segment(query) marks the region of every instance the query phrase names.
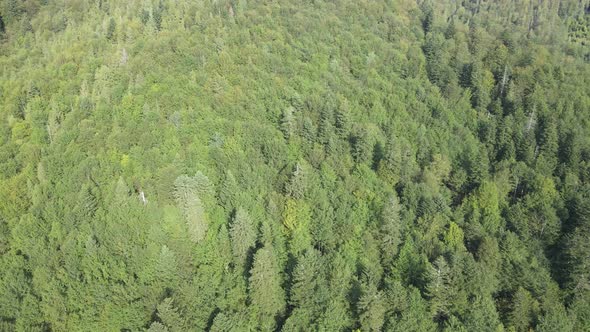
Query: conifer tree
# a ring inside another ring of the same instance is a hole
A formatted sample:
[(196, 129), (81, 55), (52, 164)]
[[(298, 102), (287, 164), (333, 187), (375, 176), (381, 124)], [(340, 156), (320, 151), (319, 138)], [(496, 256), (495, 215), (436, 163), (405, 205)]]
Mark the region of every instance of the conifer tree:
[(157, 307), (157, 314), (159, 318), (162, 322), (162, 324), (155, 324), (154, 329), (158, 329), (162, 330), (162, 325), (166, 327), (168, 331), (172, 332), (181, 331), (185, 330), (185, 326), (180, 313), (178, 311), (174, 306), (172, 298), (165, 298)]
[(175, 188), (174, 195), (178, 205), (182, 211), (185, 219), (190, 237), (194, 242), (198, 242), (204, 239), (208, 228), (208, 221), (205, 215), (203, 204), (198, 195), (199, 187), (198, 179), (184, 175), (180, 175), (175, 181), (174, 184)]
[(230, 231), (232, 251), (237, 263), (241, 266), (245, 265), (249, 252), (254, 248), (257, 237), (257, 233), (256, 226), (249, 215), (240, 206), (236, 211), (232, 222), (230, 226)]
[(287, 107), (289, 108), (284, 109), (282, 113), (281, 121), (280, 126), (283, 136), (288, 141), (293, 134), (295, 129), (295, 120), (292, 107)]
[(429, 281), (426, 288), (427, 294), (430, 298), (431, 313), (434, 319), (439, 321), (448, 318), (450, 313), (450, 296), (451, 298), (450, 289), (450, 270), (444, 257), (440, 256), (436, 260), (430, 267), (428, 271), (428, 279)]
[(535, 320), (538, 313), (538, 305), (529, 292), (521, 287), (520, 286), (514, 295), (513, 302), (513, 308), (512, 312), (510, 316), (510, 320), (511, 324), (517, 332), (525, 332), (530, 330), (532, 324)]
[(383, 265), (387, 267), (392, 263), (394, 258), (398, 253), (398, 248), (401, 243), (402, 227), (400, 215), (400, 204), (396, 194), (391, 194), (384, 207), (381, 214), (381, 222), (379, 235), (381, 240), (381, 252)]
[(254, 257), (253, 266), (250, 272), (249, 285), (249, 298), (261, 330), (273, 330), (276, 326), (276, 320), (283, 315), (286, 305), (284, 292), (279, 267), (273, 249), (267, 245), (257, 251)]
[(359, 300), (358, 306), (360, 322), (362, 331), (381, 331), (382, 327), (384, 323), (385, 315), (387, 309), (383, 292), (378, 290), (376, 286), (371, 282), (367, 282), (362, 289), (362, 295)]

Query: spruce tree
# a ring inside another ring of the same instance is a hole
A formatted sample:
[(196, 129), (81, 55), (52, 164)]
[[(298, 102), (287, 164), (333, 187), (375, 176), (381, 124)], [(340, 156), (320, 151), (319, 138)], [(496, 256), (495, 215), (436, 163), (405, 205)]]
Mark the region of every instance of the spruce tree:
[(259, 328), (263, 330), (273, 330), (276, 326), (276, 320), (282, 316), (286, 306), (285, 295), (282, 286), (282, 279), (273, 248), (267, 245), (257, 251), (254, 257), (253, 266), (250, 272), (249, 283), (249, 299), (259, 324)]

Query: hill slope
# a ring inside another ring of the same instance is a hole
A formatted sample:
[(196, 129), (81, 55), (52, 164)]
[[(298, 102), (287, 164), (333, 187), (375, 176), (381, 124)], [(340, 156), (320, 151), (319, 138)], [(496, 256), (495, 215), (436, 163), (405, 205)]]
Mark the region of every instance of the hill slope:
[(0, 330), (13, 331), (248, 331), (252, 330), (344, 331), (590, 331), (590, 2), (586, 1), (346, 1), (111, 1), (2, 1), (0, 12)]

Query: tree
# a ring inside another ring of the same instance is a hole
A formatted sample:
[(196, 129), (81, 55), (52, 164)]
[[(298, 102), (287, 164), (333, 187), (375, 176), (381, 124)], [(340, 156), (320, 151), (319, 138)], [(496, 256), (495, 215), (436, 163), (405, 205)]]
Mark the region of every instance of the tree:
[(307, 176), (306, 167), (299, 163), (297, 163), (294, 168), (293, 172), (289, 180), (285, 186), (285, 193), (289, 196), (294, 199), (303, 199), (306, 191), (307, 183)]
[(281, 120), (280, 127), (284, 137), (288, 141), (292, 135), (293, 135), (295, 127), (295, 119), (293, 113), (293, 107), (289, 107), (283, 110)]
[(403, 162), (402, 159), (402, 150), (401, 145), (397, 138), (391, 137), (387, 143), (386, 147), (386, 151), (384, 157), (380, 160), (380, 164), (378, 166), (378, 171), (379, 175), (393, 184), (396, 184), (399, 180), (401, 176), (401, 170)]
[(2, 2), (0, 8), (2, 13), (3, 19), (5, 19), (7, 24), (10, 24), (14, 22), (17, 22), (20, 17), (24, 12), (23, 4), (16, 0), (8, 0)]
[(382, 158), (378, 167), (378, 174), (395, 186), (398, 182), (407, 183), (411, 182), (419, 169), (416, 158), (416, 152), (414, 147), (408, 140), (403, 137), (392, 136), (388, 141), (384, 157)]
[(208, 221), (206, 218), (203, 205), (198, 195), (199, 187), (199, 183), (198, 178), (181, 175), (175, 180), (174, 185), (175, 188), (174, 193), (175, 198), (179, 207), (182, 211), (187, 225), (190, 238), (195, 242), (199, 242), (204, 239), (208, 228)]
[(466, 211), (466, 217), (476, 222), (480, 223), (485, 231), (491, 234), (495, 234), (500, 228), (502, 221), (500, 213), (500, 205), (498, 188), (494, 182), (484, 182), (477, 191), (474, 196), (467, 200), (465, 205)]
[(308, 142), (306, 143), (313, 143), (315, 139), (316, 135), (316, 131), (313, 122), (309, 117), (305, 117), (303, 120), (302, 129), (302, 134), (303, 138)]
[(381, 245), (380, 245), (383, 264), (384, 266), (388, 266), (392, 263), (394, 258), (398, 253), (398, 249), (401, 242), (402, 225), (400, 218), (400, 204), (396, 194), (391, 194), (388, 199), (382, 210), (381, 217), (381, 222), (379, 235), (380, 237)]
[(502, 331), (503, 329), (502, 325), (499, 319), (499, 316), (491, 296), (483, 296), (479, 295), (473, 301), (469, 310), (468, 311), (465, 325), (469, 331), (486, 331), (493, 332)]
[(3, 37), (3, 35), (5, 32), (5, 24), (3, 19), (1, 15), (0, 16), (0, 37)]
[(219, 202), (225, 207), (227, 211), (233, 211), (238, 203), (237, 198), (239, 194), (240, 190), (239, 186), (232, 172), (228, 170), (225, 175), (223, 182), (219, 190), (218, 197)]
[(426, 1), (425, 0), (422, 4), (421, 8), (423, 13), (422, 26), (425, 33), (425, 34), (431, 31), (433, 27), (434, 21), (434, 11), (430, 3)]
[(527, 195), (524, 201), (524, 207), (526, 216), (526, 222), (520, 230), (523, 235), (531, 236), (540, 240), (545, 244), (550, 245), (554, 243), (559, 235), (560, 227), (560, 220), (557, 214), (556, 208), (559, 197), (552, 178), (540, 175), (536, 175), (533, 184), (534, 191)]
[(456, 35), (457, 31), (454, 18), (451, 18), (449, 22), (445, 31), (444, 35), (446, 39), (454, 39), (455, 35)]
[(447, 332), (468, 332), (463, 323), (455, 316), (451, 316), (445, 323), (445, 327), (443, 331)]
[(158, 279), (163, 281), (166, 286), (171, 287), (177, 284), (179, 280), (178, 272), (179, 274), (177, 259), (175, 253), (169, 249), (167, 245), (163, 245), (160, 250), (160, 254), (156, 263), (156, 271)]
[(332, 331), (352, 328), (353, 322), (352, 314), (349, 309), (349, 297), (353, 280), (353, 263), (347, 259), (347, 253), (335, 253), (332, 259), (327, 260), (326, 272), (328, 275), (329, 300), (327, 302), (325, 311), (318, 325), (321, 328)]
[(549, 166), (550, 173), (546, 175), (551, 175), (557, 163), (558, 151), (558, 132), (556, 123), (552, 116), (549, 115), (542, 118), (539, 124), (539, 134), (540, 156), (545, 159)]
[(160, 1), (158, 5), (154, 8), (152, 12), (152, 16), (155, 26), (156, 30), (159, 31), (162, 29), (162, 17), (164, 9), (164, 5), (163, 1)]
[(354, 158), (357, 163), (370, 163), (372, 160), (372, 155), (373, 145), (367, 129), (359, 129), (352, 139), (352, 153)]
[(557, 331), (561, 331), (565, 332), (574, 331), (573, 327), (574, 327), (573, 321), (568, 315), (563, 305), (559, 303), (550, 303), (546, 309), (544, 310), (544, 314), (540, 317), (538, 326), (536, 331), (542, 332)]
[(482, 287), (480, 288), (481, 292), (493, 293), (497, 290), (498, 284), (498, 274), (500, 270), (501, 260), (502, 259), (496, 238), (491, 236), (485, 236), (480, 239), (478, 249), (477, 247), (476, 257), (478, 261), (480, 281)]
[[(161, 330), (173, 332), (178, 331), (182, 331), (186, 328), (181, 316), (177, 309), (174, 307), (172, 298), (165, 298), (157, 307), (157, 313), (159, 318), (162, 322), (162, 324), (155, 323), (150, 326), (150, 330), (154, 329), (155, 331)], [(167, 329), (163, 328), (161, 327), (167, 327)]]
[(569, 289), (575, 292), (580, 292), (585, 289), (590, 289), (590, 273), (587, 272), (590, 270), (590, 241), (586, 240), (590, 230), (590, 202), (589, 198), (590, 192), (586, 189), (577, 195), (572, 205), (572, 219), (576, 221), (573, 229), (565, 238), (566, 243), (564, 251), (565, 261), (564, 268), (566, 284)]
[(464, 233), (460, 226), (459, 226), (454, 222), (451, 221), (449, 225), (449, 230), (445, 233), (444, 240), (447, 246), (451, 249), (456, 251), (464, 249)]
[(530, 330), (534, 321), (535, 321), (538, 314), (538, 303), (533, 298), (529, 292), (520, 286), (514, 295), (513, 302), (513, 309), (510, 316), (510, 322), (511, 324), (517, 332), (525, 332)]
[(435, 193), (439, 192), (439, 187), (447, 180), (452, 169), (451, 168), (450, 161), (445, 157), (439, 154), (435, 154), (432, 158), (432, 162), (424, 169), (422, 174), (423, 180), (429, 187), (430, 191)]
[(229, 312), (231, 313), (219, 312), (215, 317), (211, 326), (210, 331), (214, 332), (237, 331), (248, 330), (252, 328), (247, 319), (248, 318), (245, 312)]
[(44, 324), (42, 314), (40, 308), (40, 300), (35, 296), (31, 294), (27, 294), (23, 296), (21, 308), (18, 317), (15, 322), (15, 331), (36, 331), (43, 330)]
[(511, 160), (515, 158), (516, 152), (513, 136), (513, 119), (511, 115), (504, 117), (497, 131), (497, 136), (496, 159), (499, 160)]
[(243, 266), (246, 264), (249, 253), (255, 246), (257, 235), (256, 225), (255, 224), (245, 210), (240, 207), (236, 211), (232, 222), (230, 226), (230, 231), (232, 250), (235, 259), (238, 265)]
[(375, 284), (369, 281), (363, 285), (363, 292), (358, 304), (359, 316), (362, 331), (380, 331), (384, 323), (386, 308), (385, 300), (383, 292), (378, 290)]
[(157, 321), (152, 323), (147, 331), (150, 332), (167, 332), (169, 331), (167, 327), (161, 323)]
[(283, 224), (289, 240), (290, 251), (296, 255), (301, 253), (309, 247), (311, 246), (311, 242), (312, 240), (309, 231), (311, 220), (311, 213), (309, 205), (302, 200), (288, 199), (283, 212)]
[(400, 277), (402, 284), (408, 286), (410, 285), (419, 287), (423, 287), (426, 282), (425, 277), (428, 266), (428, 262), (425, 255), (418, 253), (413, 241), (411, 238), (407, 238), (400, 250), (400, 253), (395, 265), (396, 269), (395, 271)]
[(484, 32), (473, 19), (469, 26), (469, 50), (473, 56), (477, 59), (481, 57), (483, 52), (485, 49)]
[(327, 147), (334, 134), (334, 111), (332, 107), (325, 107), (320, 111), (320, 116), (318, 130), (318, 142)]
[(316, 249), (311, 249), (301, 256), (293, 273), (293, 284), (291, 288), (290, 304), (296, 307), (302, 308), (307, 307), (313, 312), (318, 313), (317, 309), (322, 309), (316, 307), (319, 303), (315, 302), (319, 299), (323, 299), (323, 296), (317, 296), (326, 290), (327, 284), (324, 284), (325, 280), (324, 270), (322, 266), (323, 260), (320, 253)]
[(286, 305), (284, 291), (281, 286), (282, 282), (279, 267), (273, 249), (267, 245), (256, 252), (250, 273), (249, 284), (249, 298), (255, 314), (259, 323), (260, 328), (264, 330), (273, 330), (276, 325), (276, 319), (283, 315)]
[(88, 185), (84, 185), (81, 190), (79, 194), (79, 201), (82, 203), (80, 207), (80, 213), (84, 216), (89, 218), (93, 217), (95, 213), (98, 208), (98, 202), (97, 195), (94, 188)]
[(438, 321), (444, 320), (449, 317), (450, 311), (449, 312), (450, 302), (450, 270), (446, 261), (441, 255), (436, 260), (430, 267), (428, 271), (428, 279), (429, 281), (426, 287), (426, 292), (430, 299), (431, 313), (434, 319)]
[(351, 115), (350, 106), (348, 100), (343, 97), (339, 98), (339, 106), (335, 114), (335, 125), (338, 133), (341, 137), (346, 138), (350, 132), (351, 122)]
[(481, 222), (483, 226), (488, 232), (493, 233), (499, 230), (501, 221), (500, 210), (500, 203), (499, 199), (500, 195), (495, 184), (490, 182), (485, 182), (478, 190), (478, 200), (481, 211)]
[(411, 331), (432, 332), (436, 331), (436, 325), (430, 317), (429, 318), (427, 303), (422, 297), (419, 290), (415, 288), (411, 288), (408, 290), (407, 301), (407, 305), (401, 313), (399, 318), (389, 324), (388, 330), (396, 332)]
[(427, 34), (423, 47), (423, 51), (425, 55), (427, 62), (426, 68), (429, 80), (436, 85), (442, 90), (446, 88), (450, 83), (454, 75), (451, 69), (447, 64), (448, 53), (446, 52), (445, 47), (446, 40), (442, 34), (437, 32), (432, 32)]
[(325, 310), (325, 305), (327, 304), (329, 296), (329, 290), (323, 265), (325, 261), (318, 251), (314, 249), (310, 249), (303, 255), (299, 259), (292, 275), (292, 285), (290, 290), (289, 303), (293, 308), (292, 313), (285, 323), (283, 330), (299, 330), (315, 326)]
[(106, 33), (106, 38), (109, 40), (113, 40), (115, 37), (116, 27), (116, 23), (114, 19), (114, 18), (111, 17), (109, 21)]
[(582, 331), (590, 329), (590, 301), (588, 296), (590, 295), (590, 291), (585, 291), (579, 293), (574, 296), (574, 298), (569, 307), (570, 311), (570, 317), (575, 318), (575, 324), (573, 330), (576, 331)]
[(494, 84), (493, 74), (489, 70), (485, 69), (481, 63), (477, 62), (471, 64), (470, 71), (470, 86), (472, 90), (472, 106), (481, 112), (487, 111), (488, 106), (491, 102), (491, 94)]

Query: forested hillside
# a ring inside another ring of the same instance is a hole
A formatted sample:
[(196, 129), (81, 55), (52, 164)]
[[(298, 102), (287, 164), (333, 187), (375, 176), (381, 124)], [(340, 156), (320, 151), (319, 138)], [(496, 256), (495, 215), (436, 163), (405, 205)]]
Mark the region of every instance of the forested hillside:
[(308, 1), (200, 0), (0, 0), (0, 331), (515, 331), (590, 331), (590, 0), (312, 0)]

